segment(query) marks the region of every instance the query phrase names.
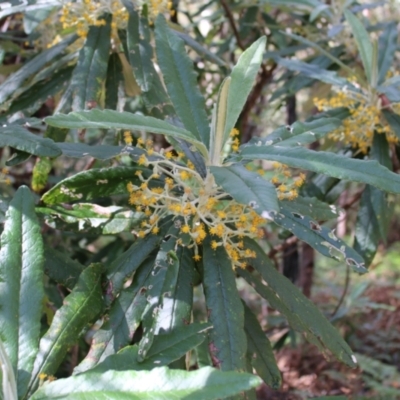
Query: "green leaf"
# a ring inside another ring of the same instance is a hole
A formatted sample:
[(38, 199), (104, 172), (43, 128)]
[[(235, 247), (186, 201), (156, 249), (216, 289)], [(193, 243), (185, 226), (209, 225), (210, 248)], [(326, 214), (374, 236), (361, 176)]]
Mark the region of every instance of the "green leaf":
[(42, 157), (57, 157), (62, 154), (57, 145), (51, 140), (32, 133), (22, 126), (17, 124), (4, 125), (0, 127), (0, 147), (8, 146), (27, 153)]
[[(377, 189), (367, 185), (362, 194), (355, 227), (354, 249), (363, 256), (367, 266), (371, 264), (377, 250), (380, 239), (386, 240), (386, 234), (381, 231), (382, 227), (380, 220), (385, 220), (385, 214), (388, 210), (385, 193)], [(381, 237), (383, 233), (385, 236)]]
[(207, 151), (204, 145), (197, 140), (192, 133), (184, 129), (172, 125), (167, 122), (151, 117), (125, 112), (120, 112), (112, 110), (102, 110), (94, 109), (89, 111), (75, 112), (65, 115), (58, 114), (44, 119), (50, 125), (63, 128), (78, 129), (91, 128), (104, 129), (121, 129), (135, 131), (143, 131), (161, 134), (185, 140), (191, 143), (205, 156), (207, 156)]
[(117, 109), (118, 105), (118, 92), (120, 89), (120, 83), (123, 82), (123, 73), (122, 64), (119, 55), (116, 53), (112, 53), (109, 58), (105, 85), (105, 108), (110, 109)]
[(102, 207), (96, 204), (86, 203), (75, 203), (72, 207), (66, 208), (60, 205), (49, 208), (41, 207), (35, 210), (44, 216), (46, 224), (55, 229), (67, 231), (85, 232), (96, 233), (106, 235), (114, 234), (131, 231), (144, 219), (144, 213), (136, 212), (126, 208), (116, 206)]
[(388, 23), (379, 38), (378, 47), (378, 70), (379, 74), (378, 81), (378, 85), (384, 82), (386, 78), (386, 75), (392, 65), (397, 48), (398, 33), (397, 32), (397, 23), (393, 21)]
[(109, 54), (110, 50), (111, 21), (112, 17), (109, 13), (104, 19), (107, 23), (102, 26), (90, 26), (85, 43), (79, 53), (78, 61), (71, 80), (71, 87), (73, 91), (73, 100), (72, 107), (74, 111), (79, 111), (84, 109), (97, 107), (102, 100), (101, 95), (103, 85), (106, 79)]
[(224, 248), (219, 246), (214, 252), (211, 247), (210, 239), (207, 237), (203, 247), (203, 260), (204, 270), (203, 282), (209, 322), (213, 325), (213, 329), (209, 335), (211, 356), (214, 364), (224, 371), (234, 370), (243, 372), (246, 368), (246, 338), (244, 330), (244, 313), (242, 304), (236, 286), (235, 276), (232, 268), (232, 264)]
[(226, 62), (211, 51), (202, 45), (186, 33), (176, 30), (174, 33), (178, 36), (201, 57), (206, 60), (219, 66), (220, 67), (226, 67)]
[(342, 121), (337, 118), (319, 118), (308, 122), (296, 122), (290, 126), (280, 127), (265, 138), (266, 139), (254, 138), (248, 144), (264, 145), (279, 144), (279, 146), (298, 146), (312, 143), (324, 137), (338, 127), (342, 125)]
[[(386, 194), (380, 190), (367, 185), (362, 195), (355, 225), (354, 244), (355, 250), (361, 254), (366, 261), (367, 267), (371, 263), (377, 250), (380, 239), (386, 244), (387, 234), (394, 209), (394, 205), (388, 202)], [(390, 153), (390, 147), (385, 135), (374, 134), (373, 143), (370, 153), (371, 157), (375, 159), (381, 164), (392, 170), (392, 165)]]
[(2, 399), (18, 399), (18, 392), (15, 378), (14, 369), (12, 365), (9, 357), (3, 344), (0, 339), (0, 361), (2, 368), (2, 381), (0, 385), (0, 395)]
[(179, 370), (169, 370), (166, 366), (148, 371), (108, 371), (102, 374), (98, 373), (89, 373), (55, 381), (45, 385), (35, 393), (31, 400), (51, 399), (98, 400), (104, 400), (112, 398), (118, 399), (143, 400), (178, 400), (182, 399), (201, 400), (216, 400), (230, 396), (257, 386), (261, 383), (260, 378), (250, 374), (231, 372), (222, 372), (209, 367), (190, 372)]
[(196, 139), (200, 140), (204, 144), (208, 147), (209, 141), (209, 124), (205, 108), (205, 101), (198, 88), (196, 72), (195, 74), (192, 62), (186, 53), (183, 41), (174, 32), (169, 29), (164, 16), (160, 13), (156, 20), (155, 26), (156, 48), (157, 58), (164, 80), (170, 98), (178, 115), (186, 129), (192, 133)]
[(223, 151), (224, 145), (224, 131), (226, 122), (229, 90), (231, 81), (231, 77), (226, 77), (219, 87), (217, 101), (213, 108), (209, 147), (210, 153), (210, 158), (209, 163), (212, 165), (218, 166), (222, 164), (225, 155)]
[(129, 17), (127, 29), (127, 48), (130, 65), (131, 65), (137, 82), (143, 92), (148, 92), (153, 84), (154, 79), (157, 74), (152, 61), (153, 55), (153, 51), (150, 40), (150, 32), (146, 17), (140, 17), (138, 12), (130, 1), (122, 1), (129, 13)]
[(100, 144), (94, 146), (81, 143), (55, 143), (61, 150), (63, 155), (73, 158), (81, 158), (87, 156), (89, 156), (97, 159), (106, 160), (116, 157), (124, 152), (125, 147), (123, 146), (100, 145)]
[(324, 55), (328, 58), (332, 60), (335, 64), (339, 65), (342, 69), (353, 76), (354, 72), (352, 68), (344, 63), (338, 58), (335, 56), (333, 52), (325, 50), (325, 49), (320, 46), (316, 43), (304, 37), (294, 34), (283, 31), (280, 31), (280, 33), (286, 36), (315, 49), (320, 53)]
[(220, 186), (238, 202), (251, 207), (260, 215), (274, 211), (279, 211), (279, 206), (275, 187), (272, 183), (262, 178), (257, 172), (248, 171), (242, 164), (234, 164), (228, 167), (210, 167), (210, 171), (214, 176), (216, 183)]
[[(49, 79), (41, 80), (25, 91), (13, 101), (6, 115), (11, 115), (20, 111), (25, 116), (29, 116), (33, 114), (51, 97), (52, 97), (62, 90), (71, 77), (73, 69), (73, 66), (62, 69), (52, 74)], [(15, 97), (16, 93), (12, 96)]]
[(147, 358), (140, 363), (137, 361), (139, 348), (137, 345), (126, 347), (116, 354), (108, 357), (94, 368), (92, 372), (105, 372), (110, 369), (115, 370), (150, 370), (156, 367), (165, 366), (182, 357), (189, 351), (202, 343), (205, 339), (210, 328), (210, 324), (200, 323), (194, 323), (175, 328), (171, 333), (158, 335), (154, 336), (154, 341)]
[(247, 338), (248, 350), (252, 356), (251, 362), (258, 375), (262, 378), (265, 383), (272, 388), (277, 389), (281, 386), (281, 374), (276, 363), (271, 344), (266, 335), (261, 328), (257, 318), (248, 307), (244, 303), (245, 319), (245, 330)]
[(353, 15), (350, 11), (346, 10), (344, 12), (346, 19), (349, 24), (355, 39), (361, 58), (364, 68), (367, 79), (370, 84), (371, 82), (372, 75), (373, 55), (373, 47), (368, 33), (358, 18)]
[[(189, 323), (191, 319), (193, 300), (193, 289), (197, 275), (193, 258), (193, 252), (184, 247), (180, 246), (177, 250), (176, 253), (179, 263), (179, 269), (175, 285), (170, 292), (169, 295), (164, 297), (163, 306), (158, 315), (156, 329), (166, 333)], [(152, 346), (149, 352), (153, 354), (154, 350)]]
[(241, 55), (231, 74), (231, 81), (229, 89), (227, 108), (227, 114), (224, 132), (224, 138), (223, 143), (226, 142), (232, 129), (233, 129), (246, 102), (254, 83), (263, 59), (263, 55), (265, 51), (266, 43), (266, 37), (262, 36), (247, 49)]
[[(111, 306), (106, 320), (99, 330), (94, 334), (90, 350), (86, 357), (74, 370), (74, 374), (81, 373), (95, 366), (106, 359), (105, 365), (110, 365), (115, 358), (110, 357), (132, 342), (133, 336), (141, 321), (141, 317), (144, 309), (147, 303), (147, 293), (149, 284), (149, 277), (154, 265), (154, 257), (150, 257), (144, 261), (135, 274), (132, 284), (127, 288), (122, 290)], [(105, 371), (104, 367), (101, 371)], [(134, 364), (137, 364), (136, 359)]]
[(400, 115), (397, 114), (388, 110), (382, 110), (383, 114), (386, 120), (397, 137), (398, 138), (400, 139)]
[(27, 153), (22, 151), (16, 150), (6, 162), (5, 165), (8, 167), (12, 167), (19, 164), (24, 162), (28, 160), (31, 156), (31, 154)]
[(54, 59), (59, 55), (71, 44), (79, 37), (76, 35), (71, 35), (58, 44), (44, 51), (28, 62), (16, 72), (8, 77), (0, 86), (0, 104), (4, 103), (8, 98), (11, 95), (30, 78), (41, 70), (47, 63), (54, 62)]
[(163, 311), (173, 299), (174, 287), (176, 287), (180, 266), (180, 261), (176, 254), (175, 250), (177, 246), (177, 238), (180, 228), (177, 223), (169, 228), (166, 238), (162, 242), (155, 261), (152, 273), (152, 278), (146, 294), (148, 302), (142, 316), (142, 321), (143, 335), (139, 344), (139, 352), (138, 361), (141, 362), (146, 358), (154, 340), (154, 336), (158, 334), (163, 327), (163, 322), (161, 317), (166, 315)]
[(295, 168), (299, 168), (325, 174), (336, 178), (354, 181), (369, 184), (391, 193), (400, 193), (400, 176), (390, 171), (375, 161), (358, 160), (349, 158), (329, 152), (321, 151), (315, 151), (304, 148), (294, 147), (270, 146), (244, 145), (239, 154), (239, 158), (246, 160), (263, 159), (271, 161), (277, 161)]
[(72, 290), (77, 282), (81, 273), (85, 268), (85, 266), (76, 261), (69, 258), (68, 254), (56, 250), (49, 246), (45, 246), (44, 251), (44, 270), (47, 275), (52, 279), (68, 288), (68, 289)]
[(84, 327), (90, 322), (95, 320), (103, 306), (101, 280), (101, 276), (103, 269), (102, 264), (92, 264), (83, 271), (80, 276), (77, 285), (73, 290), (64, 300), (64, 304), (56, 313), (49, 329), (40, 341), (40, 345), (39, 352), (36, 359), (32, 376), (30, 383), (30, 395), (37, 387), (39, 379), (39, 374), (44, 373), (48, 375), (53, 375), (57, 370), (69, 348), (73, 345), (80, 336)]
[(95, 198), (109, 196), (115, 194), (127, 194), (126, 186), (130, 181), (134, 184), (138, 183), (140, 186), (140, 181), (134, 172), (142, 171), (144, 176), (148, 175), (148, 171), (139, 167), (131, 167), (117, 166), (90, 170), (81, 172), (65, 179), (60, 182), (42, 196), (42, 202), (50, 205), (60, 203), (64, 203), (81, 200), (91, 200)]
[(347, 86), (353, 91), (355, 89), (354, 85), (344, 78), (340, 77), (336, 72), (323, 69), (318, 66), (313, 64), (307, 63), (294, 59), (289, 59), (277, 58), (277, 62), (282, 66), (290, 70), (298, 72), (308, 77), (330, 84), (336, 86), (342, 87)]
[(341, 239), (337, 238), (334, 232), (325, 227), (320, 225), (309, 217), (301, 214), (293, 207), (288, 209), (283, 205), (277, 214), (270, 214), (275, 223), (290, 231), (296, 236), (307, 243), (322, 254), (328, 257), (340, 260), (339, 255), (342, 256), (347, 264), (353, 267), (354, 271), (359, 273), (363, 273), (367, 272), (363, 258), (352, 248), (348, 246)]
[(311, 218), (317, 221), (325, 221), (333, 219), (338, 218), (339, 214), (339, 210), (334, 206), (321, 201), (315, 197), (302, 197), (300, 196), (293, 200), (285, 200), (281, 201), (282, 206), (289, 211), (296, 212), (301, 215), (306, 215)]
[(132, 246), (125, 252), (115, 259), (107, 268), (107, 278), (109, 282), (106, 296), (106, 300), (109, 304), (116, 298), (123, 287), (125, 281), (146, 259), (159, 245), (159, 244), (165, 235), (170, 226), (170, 222), (169, 220), (159, 225), (160, 231), (158, 235), (150, 234), (143, 238), (138, 238)]
[(264, 285), (258, 277), (256, 278), (244, 269), (238, 269), (237, 272), (250, 283), (261, 296), (267, 299), (271, 306), (280, 312), (285, 316), (292, 327), (300, 332), (305, 333), (307, 339), (318, 346), (321, 350), (324, 347), (330, 350), (336, 358), (354, 368), (356, 361), (354, 355), (348, 345), (342, 338), (338, 331), (328, 322), (319, 309), (307, 298), (285, 277), (276, 270), (274, 266), (257, 243), (250, 239), (245, 239), (245, 247), (256, 252), (256, 258), (249, 259), (249, 263), (261, 274), (262, 278), (268, 285)]
[(28, 384), (33, 368), (34, 361), (38, 350), (41, 326), (40, 321), (42, 314), (42, 302), (44, 297), (43, 280), (43, 245), (38, 221), (35, 214), (34, 199), (29, 189), (25, 186), (20, 186), (8, 208), (4, 230), (1, 236), (0, 267), (0, 335), (15, 372), (19, 394), (22, 398), (26, 393)]

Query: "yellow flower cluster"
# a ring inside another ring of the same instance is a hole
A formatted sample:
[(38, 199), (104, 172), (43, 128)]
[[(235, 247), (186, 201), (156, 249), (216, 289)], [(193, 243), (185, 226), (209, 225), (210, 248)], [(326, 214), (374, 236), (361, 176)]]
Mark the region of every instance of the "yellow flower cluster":
[(95, 1), (91, 0), (84, 0), (81, 2), (68, 2), (63, 5), (60, 21), (62, 23), (63, 29), (74, 28), (79, 36), (84, 38), (86, 37), (90, 26), (101, 26), (105, 24), (105, 20), (100, 18), (107, 13), (113, 15), (111, 26), (113, 31), (113, 35), (117, 35), (115, 30), (125, 28), (129, 17), (128, 13), (122, 3), (118, 0), (99, 0)]
[(126, 186), (129, 194), (129, 203), (146, 216), (137, 235), (143, 237), (150, 233), (158, 234), (160, 220), (167, 215), (173, 215), (180, 228), (181, 235), (180, 243), (194, 248), (195, 260), (200, 260), (198, 248), (207, 236), (211, 237), (211, 246), (214, 250), (221, 245), (225, 248), (234, 266), (239, 267), (245, 267), (243, 258), (255, 257), (254, 251), (244, 248), (243, 237), (257, 238), (262, 236), (261, 225), (265, 224), (266, 220), (260, 216), (249, 206), (238, 203), (234, 200), (228, 199), (228, 195), (215, 184), (214, 177), (210, 173), (204, 178), (196, 171), (192, 162), (182, 153), (175, 154), (171, 151), (165, 151), (155, 152), (149, 139), (145, 144), (140, 138), (136, 147), (143, 148), (146, 144), (146, 152), (138, 158), (138, 164), (144, 166), (151, 166), (153, 170), (152, 176), (145, 178), (140, 170), (137, 175), (141, 183), (137, 185), (130, 183)]
[(0, 172), (0, 183), (5, 183), (7, 185), (11, 185), (11, 180), (7, 175), (9, 172), (7, 168), (2, 168)]
[[(368, 91), (362, 91), (358, 92), (347, 90), (339, 90), (335, 95), (327, 99), (313, 99), (314, 103), (319, 111), (326, 111), (334, 108), (345, 107), (349, 110), (350, 116), (343, 120), (342, 126), (336, 129), (327, 136), (334, 141), (341, 141), (354, 147), (359, 148), (362, 153), (366, 153), (372, 144), (373, 136), (375, 132), (379, 134), (385, 134), (389, 143), (397, 143), (398, 139), (395, 134), (382, 115), (382, 109), (389, 107), (376, 92)], [(399, 113), (399, 109), (396, 104), (389, 105), (395, 113)]]
[(172, 9), (173, 5), (173, 1), (161, 0), (149, 0), (144, 2), (148, 5), (149, 11), (149, 16), (151, 20), (154, 20), (157, 16), (158, 14), (163, 13), (169, 12), (172, 16), (174, 12)]
[(292, 173), (288, 166), (277, 162), (273, 162), (272, 165), (274, 169), (274, 175), (271, 179), (271, 183), (273, 183), (277, 188), (278, 196), (279, 200), (295, 200), (298, 196), (298, 189), (304, 184), (306, 177), (305, 173), (300, 173), (298, 177), (293, 178)]

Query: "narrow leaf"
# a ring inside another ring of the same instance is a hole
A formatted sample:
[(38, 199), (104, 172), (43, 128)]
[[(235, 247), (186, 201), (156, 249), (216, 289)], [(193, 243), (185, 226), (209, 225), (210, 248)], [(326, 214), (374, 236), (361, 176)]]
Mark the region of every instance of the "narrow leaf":
[(373, 47), (368, 33), (359, 19), (356, 17), (350, 11), (346, 10), (344, 12), (346, 19), (350, 26), (359, 50), (361, 58), (364, 68), (367, 79), (370, 84), (371, 82), (372, 75), (373, 55)]
[(262, 36), (247, 49), (243, 53), (240, 57), (231, 74), (231, 82), (229, 92), (227, 110), (227, 117), (224, 132), (224, 138), (223, 143), (226, 142), (232, 129), (233, 129), (246, 102), (252, 88), (261, 65), (266, 44), (266, 37)]
[(73, 260), (66, 254), (57, 250), (56, 250), (49, 246), (45, 246), (44, 253), (44, 257), (45, 261), (44, 268), (45, 273), (52, 279), (68, 288), (68, 289), (72, 290), (77, 282), (81, 273), (86, 267), (77, 261)]
[(264, 138), (266, 139), (255, 138), (251, 139), (250, 144), (265, 145), (277, 144), (280, 146), (299, 146), (312, 143), (324, 137), (342, 124), (341, 120), (337, 118), (319, 118), (308, 122), (296, 122), (290, 126), (280, 127), (269, 135)]
[(101, 97), (102, 87), (106, 79), (107, 70), (110, 47), (111, 21), (112, 16), (108, 14), (104, 19), (107, 23), (102, 26), (90, 26), (88, 34), (84, 45), (80, 51), (78, 61), (72, 77), (71, 86), (73, 93), (73, 100), (72, 107), (74, 111), (79, 111), (84, 109), (97, 107), (102, 100)]
[(60, 205), (49, 208), (41, 207), (36, 209), (37, 212), (43, 215), (46, 224), (53, 228), (65, 231), (86, 232), (108, 235), (131, 231), (144, 219), (144, 213), (136, 212), (126, 208), (116, 206), (102, 207), (96, 204), (88, 203), (77, 203), (67, 208)]
[(104, 197), (116, 194), (127, 194), (126, 186), (129, 182), (141, 184), (134, 172), (142, 171), (144, 176), (151, 172), (139, 167), (129, 167), (119, 166), (114, 167), (95, 169), (84, 171), (63, 180), (56, 185), (42, 196), (42, 202), (50, 205), (60, 203), (64, 203), (81, 200), (89, 200), (100, 197)]
[(355, 89), (354, 85), (348, 81), (344, 78), (340, 77), (336, 72), (327, 70), (313, 64), (307, 63), (294, 59), (288, 59), (278, 58), (277, 60), (280, 65), (290, 70), (298, 72), (308, 77), (330, 84), (335, 86), (342, 87), (346, 86)]
[[(179, 263), (179, 268), (176, 279), (176, 283), (168, 293), (163, 297), (162, 308), (160, 309), (155, 322), (155, 331), (166, 334), (182, 326), (187, 326), (191, 319), (193, 300), (193, 289), (197, 275), (193, 258), (193, 252), (185, 247), (180, 246), (176, 251), (176, 255)], [(153, 345), (148, 353), (154, 353)]]
[(56, 143), (57, 147), (61, 150), (63, 155), (74, 158), (81, 158), (86, 156), (90, 156), (96, 159), (107, 160), (116, 157), (124, 152), (125, 147), (123, 146), (100, 145), (100, 144), (94, 146), (81, 143)]
[(262, 178), (258, 173), (250, 171), (240, 164), (234, 164), (228, 167), (210, 167), (210, 170), (214, 176), (216, 183), (223, 188), (225, 192), (229, 193), (237, 202), (250, 206), (260, 215), (274, 211), (279, 211), (279, 206), (275, 186), (268, 181)]
[(184, 43), (174, 32), (169, 29), (164, 16), (160, 13), (157, 18), (155, 25), (156, 49), (158, 63), (162, 72), (167, 90), (175, 109), (185, 128), (204, 144), (208, 147), (209, 141), (209, 124), (205, 108), (205, 101), (198, 88), (197, 77), (193, 68), (193, 63), (187, 55), (185, 50)]
[(127, 29), (127, 47), (130, 64), (131, 65), (137, 82), (143, 92), (148, 92), (153, 84), (154, 79), (157, 74), (152, 61), (153, 55), (153, 51), (150, 40), (150, 31), (147, 22), (147, 18), (139, 16), (138, 10), (133, 6), (132, 2), (126, 0), (123, 2), (129, 13), (129, 17)]
[(305, 332), (307, 338), (317, 345), (326, 347), (340, 360), (350, 366), (355, 367), (355, 358), (351, 350), (339, 333), (326, 319), (315, 305), (307, 298), (285, 277), (276, 270), (274, 266), (257, 243), (249, 239), (245, 239), (245, 246), (250, 249), (256, 251), (256, 257), (249, 260), (251, 264), (261, 275), (268, 286), (264, 285), (245, 270), (239, 269), (238, 273), (251, 283), (261, 296), (266, 295), (269, 302), (272, 301), (271, 306), (275, 308), (286, 316), (290, 324), (294, 324), (294, 329)]
[(162, 327), (162, 321), (160, 321), (160, 315), (172, 300), (173, 293), (176, 286), (180, 267), (179, 259), (176, 254), (175, 250), (177, 245), (177, 238), (180, 228), (175, 223), (168, 231), (166, 238), (162, 243), (158, 252), (154, 265), (150, 282), (147, 293), (148, 304), (147, 304), (142, 317), (143, 336), (139, 344), (139, 353), (138, 362), (142, 361), (146, 358), (154, 340), (154, 336), (157, 335)]
[(116, 298), (122, 289), (125, 281), (146, 259), (157, 246), (162, 239), (163, 235), (149, 235), (142, 239), (137, 239), (135, 243), (125, 252), (122, 254), (113, 262), (107, 267), (107, 277), (109, 281), (109, 286), (106, 298), (107, 302), (110, 303)]
[(92, 264), (81, 273), (77, 284), (73, 291), (65, 298), (64, 304), (56, 313), (49, 329), (40, 341), (40, 347), (38, 355), (35, 362), (30, 387), (31, 394), (36, 390), (39, 379), (39, 374), (44, 373), (48, 375), (53, 375), (61, 363), (70, 346), (73, 345), (80, 336), (84, 327), (90, 322), (95, 320), (102, 308), (102, 299), (101, 276), (103, 268), (102, 264)]
[(203, 257), (204, 273), (203, 282), (208, 313), (208, 320), (213, 325), (213, 329), (209, 334), (211, 356), (214, 364), (224, 371), (234, 370), (239, 371), (244, 371), (246, 367), (246, 338), (244, 330), (244, 316), (243, 307), (236, 286), (235, 278), (231, 262), (226, 253), (224, 247), (219, 247), (214, 251), (211, 247), (209, 238), (205, 243), (203, 249)]
[(32, 133), (22, 126), (15, 124), (11, 124), (7, 125), (0, 126), (0, 147), (8, 146), (27, 153), (42, 157), (57, 157), (61, 155), (61, 152), (57, 145), (51, 139), (42, 137)]
[(284, 208), (292, 212), (301, 215), (306, 215), (316, 221), (326, 221), (339, 217), (339, 209), (334, 206), (321, 201), (315, 197), (302, 197), (300, 196), (293, 200), (286, 200), (280, 201)]
[(135, 131), (143, 131), (161, 134), (178, 138), (185, 140), (193, 144), (203, 155), (207, 156), (207, 151), (204, 145), (195, 138), (194, 134), (182, 128), (176, 127), (164, 121), (155, 118), (127, 112), (120, 112), (112, 110), (102, 110), (94, 109), (89, 111), (76, 112), (65, 115), (58, 114), (44, 119), (50, 125), (63, 128), (78, 129), (91, 128), (104, 129), (121, 129)]
[(257, 318), (248, 307), (244, 303), (245, 317), (245, 330), (247, 338), (248, 350), (252, 356), (251, 362), (257, 373), (267, 385), (275, 389), (279, 388), (281, 384), (281, 375), (276, 363), (271, 344), (266, 335), (261, 328)]
[(334, 232), (325, 227), (320, 225), (309, 217), (301, 214), (297, 211), (292, 211), (284, 206), (282, 206), (279, 212), (272, 215), (274, 222), (288, 230), (300, 239), (304, 241), (321, 253), (326, 256), (340, 260), (339, 255), (343, 257), (346, 263), (352, 267), (356, 272), (361, 273), (367, 272), (363, 258), (353, 249), (335, 235)]
[[(355, 227), (355, 234), (354, 249), (363, 256), (367, 266), (371, 264), (377, 250), (379, 242), (382, 237), (379, 220), (385, 218), (384, 214), (388, 211), (387, 206), (385, 193), (368, 185), (363, 192), (361, 199)], [(386, 240), (386, 234), (383, 239)]]
[(33, 368), (34, 361), (38, 351), (41, 325), (40, 321), (42, 314), (42, 302), (44, 297), (43, 280), (43, 245), (40, 230), (34, 207), (34, 199), (29, 189), (25, 186), (20, 186), (8, 208), (4, 230), (1, 236), (0, 267), (0, 335), (15, 372), (19, 394), (22, 398), (26, 393), (28, 384)]
[(71, 35), (56, 45), (44, 51), (27, 63), (16, 72), (8, 77), (0, 86), (0, 104), (4, 103), (8, 98), (11, 95), (30, 78), (41, 70), (47, 63), (54, 62), (55, 57), (59, 55), (71, 44), (79, 37), (76, 35)]
[[(127, 288), (122, 290), (111, 306), (106, 322), (102, 326), (94, 335), (92, 341), (90, 350), (85, 358), (74, 370), (74, 374), (81, 373), (95, 366), (106, 359), (112, 362), (111, 356), (118, 352), (121, 349), (131, 343), (133, 336), (141, 321), (141, 317), (144, 309), (147, 303), (147, 292), (149, 284), (149, 277), (154, 265), (154, 256), (144, 261), (135, 274), (132, 284)], [(107, 362), (106, 365), (111, 365)]]
[(156, 335), (151, 349), (146, 359), (140, 363), (137, 361), (139, 349), (137, 345), (126, 347), (116, 354), (108, 357), (94, 368), (92, 372), (105, 372), (110, 369), (115, 370), (150, 370), (156, 367), (165, 366), (182, 357), (189, 351), (203, 342), (206, 338), (207, 332), (210, 328), (210, 324), (198, 323), (194, 323), (189, 325), (184, 325), (175, 329), (169, 334)]
[(224, 131), (226, 122), (227, 114), (227, 110), (229, 90), (231, 79), (230, 77), (226, 77), (223, 81), (219, 88), (217, 100), (213, 110), (209, 147), (210, 151), (210, 164), (216, 166), (221, 165), (224, 157), (223, 151), (224, 143)]
[(379, 71), (378, 84), (385, 82), (386, 75), (392, 65), (395, 54), (397, 47), (398, 34), (397, 31), (397, 23), (393, 21), (387, 24), (385, 28), (382, 32), (379, 38), (378, 45), (378, 73)]
[(102, 374), (98, 373), (89, 373), (55, 381), (44, 386), (35, 393), (30, 400), (52, 399), (97, 400), (107, 400), (111, 398), (137, 400), (182, 400), (186, 399), (197, 400), (215, 400), (227, 397), (252, 388), (258, 386), (261, 382), (260, 378), (250, 374), (233, 372), (222, 372), (209, 367), (190, 372), (179, 370), (169, 370), (166, 366), (148, 371), (108, 371)]
[(299, 148), (276, 146), (270, 146), (244, 145), (239, 154), (240, 158), (247, 160), (262, 159), (273, 161), (277, 161), (295, 168), (299, 168), (325, 174), (336, 178), (354, 181), (369, 184), (391, 193), (400, 193), (400, 176), (390, 171), (375, 161), (358, 160), (349, 158), (329, 152), (319, 151), (318, 152), (304, 148)]
[(112, 53), (109, 58), (107, 69), (105, 85), (105, 109), (117, 109), (119, 97), (118, 93), (120, 89), (120, 85), (123, 81), (123, 70), (119, 55), (116, 53)]

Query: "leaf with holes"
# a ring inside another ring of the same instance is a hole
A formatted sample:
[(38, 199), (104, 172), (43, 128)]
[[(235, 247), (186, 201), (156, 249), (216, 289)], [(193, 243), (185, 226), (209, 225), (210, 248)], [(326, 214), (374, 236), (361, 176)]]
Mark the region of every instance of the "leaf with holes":
[(35, 210), (44, 217), (46, 224), (55, 229), (67, 231), (98, 233), (106, 235), (114, 234), (131, 231), (142, 222), (145, 217), (143, 213), (137, 212), (121, 207), (116, 206), (102, 207), (96, 204), (88, 203), (77, 203), (67, 208), (60, 205), (56, 205), (52, 207), (39, 207)]
[(261, 274), (262, 279), (269, 284), (265, 286), (259, 276), (255, 276), (243, 269), (238, 270), (239, 275), (245, 278), (255, 289), (261, 296), (267, 299), (271, 306), (280, 312), (285, 316), (292, 327), (300, 332), (305, 333), (308, 340), (317, 345), (320, 349), (327, 348), (341, 361), (352, 367), (355, 366), (356, 360), (351, 350), (340, 334), (328, 321), (317, 307), (307, 298), (285, 277), (277, 271), (275, 267), (257, 243), (253, 240), (245, 238), (244, 242), (246, 247), (256, 252), (256, 257), (248, 260), (249, 264)]
[(352, 267), (355, 272), (362, 273), (367, 272), (364, 261), (358, 253), (335, 235), (334, 232), (325, 227), (320, 225), (309, 217), (305, 215), (302, 215), (295, 211), (292, 211), (284, 206), (282, 206), (279, 212), (272, 215), (274, 222), (293, 233), (296, 236), (307, 243), (322, 254), (328, 257), (340, 260), (339, 256), (343, 257), (346, 263)]
[(140, 185), (142, 181), (134, 174), (138, 171), (142, 171), (143, 177), (150, 177), (151, 171), (144, 168), (136, 167), (129, 167), (119, 166), (117, 167), (94, 169), (81, 172), (65, 179), (60, 182), (42, 196), (42, 201), (49, 205), (61, 203), (74, 202), (83, 200), (87, 201), (95, 198), (104, 197), (117, 194), (127, 194), (127, 184), (130, 183)]

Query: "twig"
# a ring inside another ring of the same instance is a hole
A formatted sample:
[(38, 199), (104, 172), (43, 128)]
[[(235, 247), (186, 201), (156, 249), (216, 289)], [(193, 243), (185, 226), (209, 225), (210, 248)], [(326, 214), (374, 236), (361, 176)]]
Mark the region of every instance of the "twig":
[(236, 39), (238, 45), (244, 52), (245, 48), (245, 47), (241, 39), (235, 23), (234, 18), (230, 9), (228, 5), (225, 0), (220, 0), (221, 4), (225, 11), (226, 15), (228, 19), (234, 35)]
[(346, 297), (349, 285), (350, 279), (350, 268), (348, 264), (346, 266), (346, 274), (345, 283), (344, 287), (343, 292), (339, 301), (331, 315), (331, 318), (333, 318), (337, 313), (343, 302), (345, 297)]

